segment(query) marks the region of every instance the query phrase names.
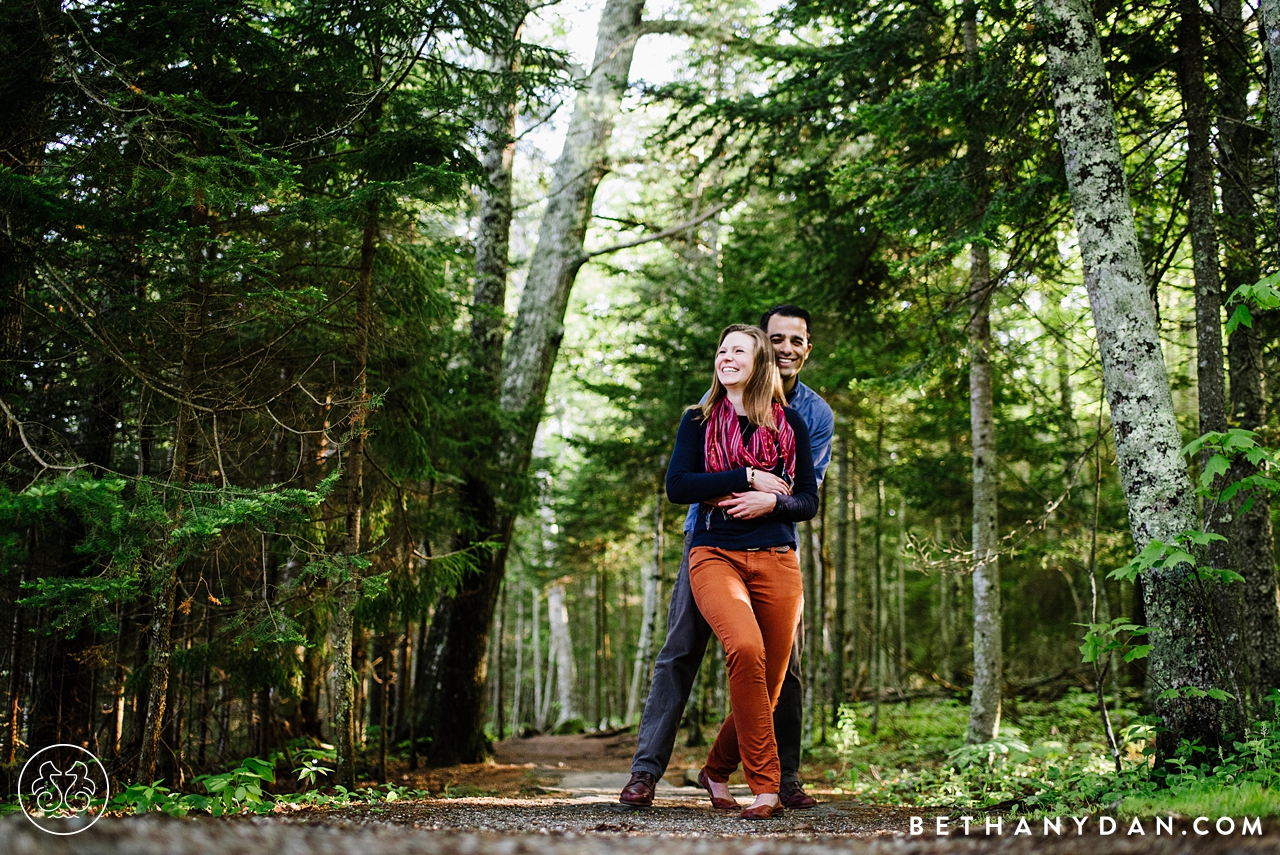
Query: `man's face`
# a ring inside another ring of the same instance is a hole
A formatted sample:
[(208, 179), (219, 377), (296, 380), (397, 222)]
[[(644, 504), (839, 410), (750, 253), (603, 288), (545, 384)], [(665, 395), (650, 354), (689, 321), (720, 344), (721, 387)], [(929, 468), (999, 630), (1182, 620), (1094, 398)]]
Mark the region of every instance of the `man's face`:
[(801, 318), (778, 315), (773, 315), (769, 320), (767, 333), (773, 348), (779, 371), (783, 379), (788, 385), (800, 372), (812, 348), (808, 335), (805, 321)]

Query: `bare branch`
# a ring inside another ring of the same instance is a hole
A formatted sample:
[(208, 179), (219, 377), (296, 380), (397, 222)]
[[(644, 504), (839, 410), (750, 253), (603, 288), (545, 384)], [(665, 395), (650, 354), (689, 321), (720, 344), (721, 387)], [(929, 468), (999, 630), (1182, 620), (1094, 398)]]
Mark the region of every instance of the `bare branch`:
[(673, 226), (651, 235), (584, 253), (581, 258), (585, 261), (598, 256), (612, 253), (670, 237), (697, 226), (713, 217), (729, 206), (730, 202), (724, 202), (715, 206), (692, 220)]
[(23, 424), (14, 414), (4, 401), (0, 398), (0, 407), (9, 424), (15, 428), (24, 446), (31, 457), (44, 469), (69, 472), (89, 467), (91, 464), (81, 464), (68, 466), (52, 464), (45, 461), (30, 442), (25, 432)]

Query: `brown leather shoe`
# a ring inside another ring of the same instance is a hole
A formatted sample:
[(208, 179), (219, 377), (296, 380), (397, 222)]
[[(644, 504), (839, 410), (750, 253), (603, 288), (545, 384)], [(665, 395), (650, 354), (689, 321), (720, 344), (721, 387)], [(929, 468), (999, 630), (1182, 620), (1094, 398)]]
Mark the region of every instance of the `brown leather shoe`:
[(741, 812), (740, 818), (750, 820), (765, 820), (779, 817), (787, 810), (781, 802), (776, 806), (765, 804), (747, 808)]
[(799, 782), (786, 782), (781, 785), (779, 794), (780, 803), (788, 809), (797, 810), (809, 809), (817, 805), (818, 801), (804, 792), (802, 786)]
[(697, 780), (699, 785), (706, 789), (711, 796), (712, 807), (719, 810), (737, 810), (741, 807), (735, 800), (720, 798), (711, 793), (711, 781), (704, 766), (699, 773)]
[(653, 774), (643, 771), (632, 772), (630, 780), (620, 793), (619, 802), (630, 807), (647, 808), (652, 806), (656, 787), (656, 778)]

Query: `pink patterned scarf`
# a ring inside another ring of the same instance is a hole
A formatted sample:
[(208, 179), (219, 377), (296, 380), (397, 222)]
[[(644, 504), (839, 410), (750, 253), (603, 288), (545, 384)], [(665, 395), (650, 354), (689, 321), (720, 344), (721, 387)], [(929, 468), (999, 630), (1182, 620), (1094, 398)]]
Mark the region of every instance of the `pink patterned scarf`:
[(704, 449), (706, 472), (720, 472), (748, 466), (765, 471), (773, 471), (781, 454), (784, 464), (784, 470), (789, 480), (793, 480), (795, 473), (795, 434), (785, 417), (784, 408), (778, 402), (772, 405), (774, 419), (779, 429), (758, 426), (744, 446), (737, 415), (731, 402), (725, 397), (714, 407), (708, 420)]

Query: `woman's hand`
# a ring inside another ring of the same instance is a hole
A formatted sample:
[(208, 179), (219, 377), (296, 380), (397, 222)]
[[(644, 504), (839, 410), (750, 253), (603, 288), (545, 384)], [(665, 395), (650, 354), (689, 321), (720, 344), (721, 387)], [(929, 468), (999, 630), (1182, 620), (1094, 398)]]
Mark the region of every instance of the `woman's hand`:
[(765, 516), (773, 512), (777, 503), (776, 493), (768, 492), (760, 492), (758, 486), (761, 473), (757, 473), (757, 490), (732, 494), (730, 498), (722, 501), (719, 506), (731, 517), (738, 519), (753, 519)]
[(759, 492), (782, 495), (790, 495), (792, 491), (790, 485), (780, 477), (770, 472), (759, 469), (754, 469), (752, 490)]

